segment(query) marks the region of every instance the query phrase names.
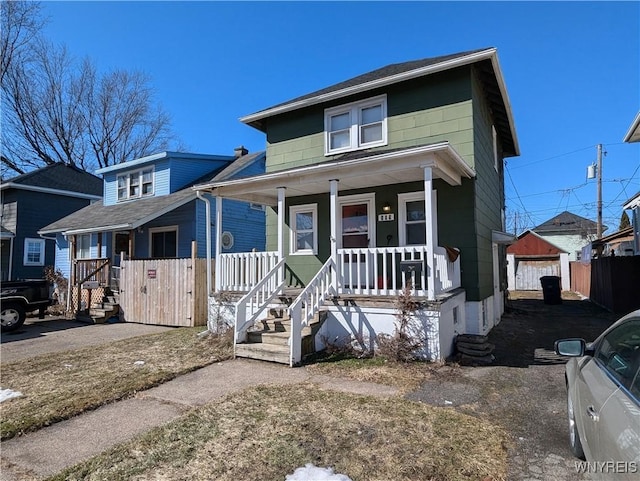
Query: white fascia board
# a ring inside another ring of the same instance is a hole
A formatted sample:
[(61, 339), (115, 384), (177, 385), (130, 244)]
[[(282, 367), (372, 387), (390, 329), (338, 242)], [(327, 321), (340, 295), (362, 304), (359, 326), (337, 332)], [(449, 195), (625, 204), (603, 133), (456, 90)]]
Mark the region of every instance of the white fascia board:
[(632, 142), (640, 142), (640, 111), (639, 111), (632, 123), (630, 127), (623, 140), (623, 142), (631, 143)]
[(447, 141), (426, 146), (417, 147), (379, 154), (372, 153), (369, 157), (344, 161), (339, 161), (326, 162), (283, 171), (277, 171), (249, 178), (238, 179), (197, 185), (192, 187), (196, 191), (210, 190), (221, 187), (246, 186), (250, 191), (252, 183), (261, 183), (276, 182), (291, 178), (298, 178), (302, 175), (318, 175), (324, 172), (331, 172), (338, 168), (342, 170), (359, 167), (360, 165), (378, 161), (390, 160), (431, 153), (446, 152), (465, 176), (470, 178), (475, 176), (475, 172), (459, 155)]
[[(123, 230), (129, 230), (133, 228), (132, 224), (129, 223), (125, 224), (111, 225), (105, 226), (81, 229), (71, 229), (66, 231), (62, 231), (61, 234), (65, 236), (74, 235), (86, 234), (99, 232), (103, 232)], [(53, 233), (58, 231), (38, 231), (38, 235), (45, 235), (49, 233)]]
[(71, 191), (48, 188), (44, 187), (34, 186), (22, 184), (13, 183), (9, 182), (0, 185), (0, 190), (4, 190), (10, 188), (18, 189), (42, 193), (52, 194), (72, 197), (91, 200), (99, 200), (103, 197), (90, 194), (82, 193)]
[(447, 70), (494, 57), (496, 52), (496, 48), (491, 48), (465, 56), (412, 70), (398, 74), (367, 82), (335, 91), (272, 108), (242, 117), (239, 120), (245, 124), (271, 116), (326, 102), (362, 92), (423, 76)]
[(640, 192), (630, 199), (623, 205), (623, 209), (632, 209), (640, 206)]
[(109, 166), (98, 169), (94, 172), (97, 174), (102, 174), (114, 171), (123, 170), (127, 170), (133, 167), (136, 167), (146, 163), (152, 162), (164, 158), (169, 157), (170, 152), (162, 152), (160, 153), (151, 155)]
[(511, 107), (511, 105), (503, 75), (499, 64), (497, 50), (492, 48), (493, 52), (490, 58), (491, 58), (492, 64), (494, 71), (505, 107), (506, 112), (509, 122), (510, 129), (514, 145), (514, 148), (516, 156), (520, 156), (520, 150), (515, 128), (515, 124)]
[(197, 160), (224, 161), (227, 162), (234, 159), (234, 156), (229, 156), (206, 154), (187, 153), (181, 152), (165, 151), (160, 153), (154, 154), (118, 164), (102, 168), (95, 171), (96, 174), (101, 174), (109, 172), (130, 170), (132, 168), (138, 167), (141, 165), (166, 158), (173, 158)]

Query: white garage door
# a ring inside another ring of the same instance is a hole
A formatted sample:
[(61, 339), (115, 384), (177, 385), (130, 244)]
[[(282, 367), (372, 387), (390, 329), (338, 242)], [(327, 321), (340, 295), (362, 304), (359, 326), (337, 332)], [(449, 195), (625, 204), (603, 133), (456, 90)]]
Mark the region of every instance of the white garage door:
[(544, 276), (556, 276), (560, 277), (560, 264), (559, 260), (516, 260), (516, 272), (515, 276), (516, 290), (542, 290), (540, 278)]

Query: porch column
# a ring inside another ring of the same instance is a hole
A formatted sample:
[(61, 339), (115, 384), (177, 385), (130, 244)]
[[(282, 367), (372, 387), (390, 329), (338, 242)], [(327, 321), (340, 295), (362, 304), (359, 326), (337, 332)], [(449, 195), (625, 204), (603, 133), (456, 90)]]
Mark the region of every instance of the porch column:
[(330, 180), (330, 244), (331, 254), (330, 254), (335, 266), (332, 273), (332, 283), (337, 295), (338, 287), (338, 271), (337, 273), (338, 265), (337, 240), (337, 207), (338, 185), (338, 179)]
[[(278, 245), (277, 249), (278, 255), (278, 261), (283, 260), (285, 255), (284, 242), (285, 214), (285, 187), (280, 187), (277, 189), (278, 201), (277, 209), (278, 221)], [(280, 272), (279, 280), (284, 279), (284, 269), (282, 268)]]
[(435, 296), (434, 241), (434, 231), (433, 222), (434, 222), (432, 193), (433, 189), (432, 171), (431, 167), (424, 167), (424, 176), (425, 220), (427, 256), (427, 295), (429, 300), (434, 300)]
[[(222, 243), (221, 239), (222, 233), (222, 197), (218, 196), (215, 196), (216, 214), (215, 226), (216, 230), (215, 262), (215, 291), (220, 293), (222, 281), (221, 277), (222, 269), (221, 255), (222, 251)], [(206, 227), (210, 230), (210, 225)], [(206, 222), (210, 222), (208, 218)]]

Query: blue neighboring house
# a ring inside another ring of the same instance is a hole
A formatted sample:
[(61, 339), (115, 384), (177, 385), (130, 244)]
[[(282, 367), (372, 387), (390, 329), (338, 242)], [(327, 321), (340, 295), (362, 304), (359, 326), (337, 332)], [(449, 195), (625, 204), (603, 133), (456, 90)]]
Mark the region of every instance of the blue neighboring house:
[(3, 179), (0, 185), (0, 281), (33, 278), (42, 278), (44, 267), (54, 264), (56, 245), (54, 238), (42, 237), (37, 233), (42, 228), (102, 198), (102, 179), (74, 166), (63, 163), (55, 163), (33, 171), (7, 179)]
[[(127, 259), (165, 259), (194, 257), (205, 258), (207, 229), (216, 229), (206, 217), (206, 203), (198, 199), (192, 186), (214, 178), (234, 179), (263, 173), (265, 168), (265, 152), (249, 153), (240, 146), (232, 156), (171, 152), (163, 152), (100, 169), (95, 172), (103, 176), (103, 201), (94, 203), (39, 230), (41, 235), (56, 236), (56, 267), (73, 283), (75, 277), (71, 266), (82, 264), (90, 269), (100, 269), (111, 273), (108, 277), (110, 283), (123, 255)], [(265, 213), (262, 205), (238, 201), (224, 201), (224, 214), (222, 252), (231, 253), (265, 249)], [(211, 204), (211, 208), (215, 210), (215, 198), (206, 195)], [(216, 248), (213, 244), (210, 255), (215, 256)]]

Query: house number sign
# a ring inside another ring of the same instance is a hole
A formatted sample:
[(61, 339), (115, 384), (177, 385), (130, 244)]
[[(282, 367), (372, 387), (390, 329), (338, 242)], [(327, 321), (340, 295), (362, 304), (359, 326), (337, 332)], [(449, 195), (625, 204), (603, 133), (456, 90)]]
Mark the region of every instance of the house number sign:
[(147, 272), (147, 277), (150, 279), (155, 279), (156, 277), (156, 269), (148, 269)]
[(379, 214), (378, 217), (378, 221), (380, 222), (393, 221), (394, 219), (394, 214), (392, 213), (386, 213), (384, 214)]

